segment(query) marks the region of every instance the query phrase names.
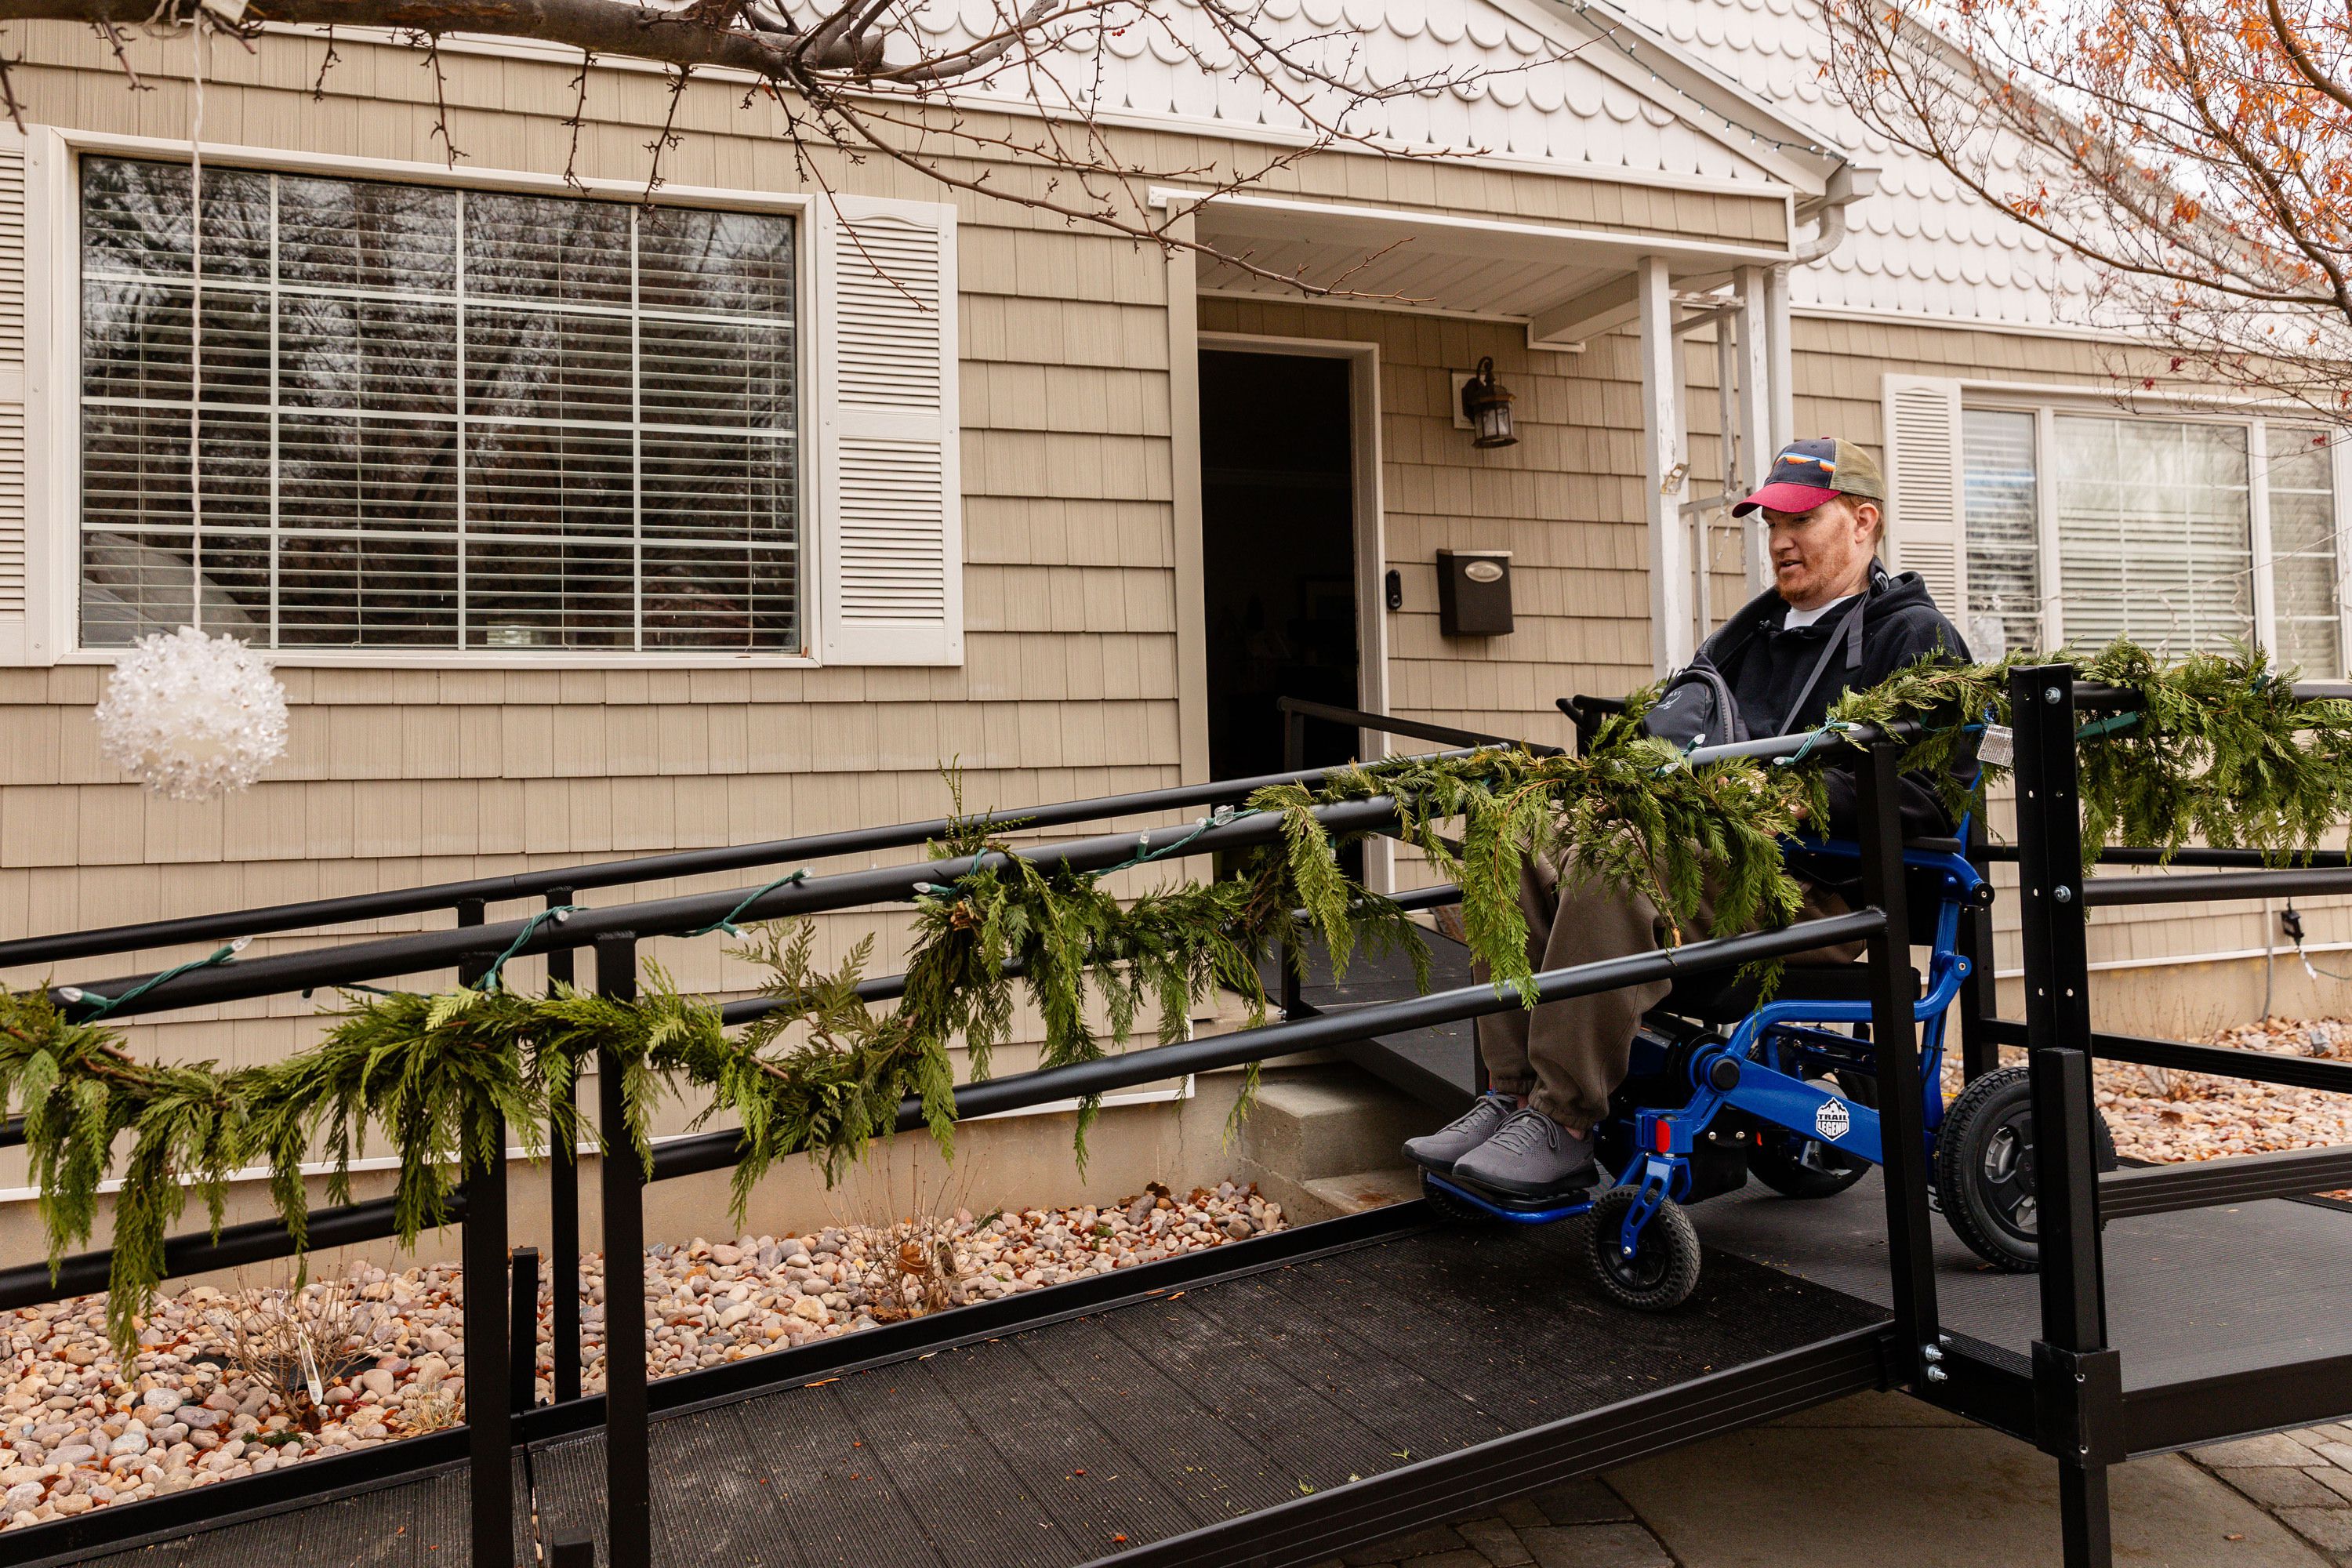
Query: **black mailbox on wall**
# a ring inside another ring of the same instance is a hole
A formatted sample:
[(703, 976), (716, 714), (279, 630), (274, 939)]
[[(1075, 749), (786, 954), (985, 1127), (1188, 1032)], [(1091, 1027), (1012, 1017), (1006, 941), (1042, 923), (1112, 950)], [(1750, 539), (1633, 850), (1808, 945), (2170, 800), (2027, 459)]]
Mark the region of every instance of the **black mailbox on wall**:
[(1507, 551), (1439, 551), (1436, 555), (1441, 632), (1447, 637), (1487, 637), (1511, 634), (1515, 630), (1510, 574), (1511, 552)]

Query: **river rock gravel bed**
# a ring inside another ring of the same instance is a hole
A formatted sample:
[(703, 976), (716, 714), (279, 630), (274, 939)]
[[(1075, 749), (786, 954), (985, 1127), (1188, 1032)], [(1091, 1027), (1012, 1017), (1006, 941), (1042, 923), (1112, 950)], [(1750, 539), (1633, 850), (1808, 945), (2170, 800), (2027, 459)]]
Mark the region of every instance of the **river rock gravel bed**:
[[(219, 1323), (225, 1308), (254, 1295), (197, 1285), (158, 1302), (128, 1376), (104, 1339), (104, 1297), (93, 1295), (0, 1315), (6, 1357), (0, 1376), (0, 1531), (384, 1443), (463, 1420), (465, 1379), (461, 1270), (439, 1262), (394, 1271), (356, 1264), (341, 1282), (307, 1286), (302, 1303), (341, 1297), (357, 1333), (322, 1372), (318, 1403), (298, 1392), (299, 1412), (226, 1363)], [(887, 1226), (841, 1226), (793, 1237), (762, 1236), (650, 1247), (645, 1259), (650, 1375), (658, 1378), (851, 1332), (916, 1313), (1044, 1288), (1284, 1228), (1285, 1215), (1249, 1186), (1227, 1183), (1179, 1195), (1158, 1184), (1120, 1204), (912, 1220)], [(584, 1386), (603, 1389), (604, 1283), (602, 1256), (589, 1255), (582, 1267)], [(540, 1398), (550, 1397), (551, 1295), (541, 1281), (538, 1362)]]
[[(2167, 1163), (2352, 1143), (2352, 1096), (2224, 1077), (2102, 1061), (2095, 1070), (2096, 1098), (2114, 1134), (2119, 1157)], [(2352, 1019), (2270, 1020), (2222, 1031), (2204, 1043), (2247, 1051), (2342, 1059), (2352, 1057)]]

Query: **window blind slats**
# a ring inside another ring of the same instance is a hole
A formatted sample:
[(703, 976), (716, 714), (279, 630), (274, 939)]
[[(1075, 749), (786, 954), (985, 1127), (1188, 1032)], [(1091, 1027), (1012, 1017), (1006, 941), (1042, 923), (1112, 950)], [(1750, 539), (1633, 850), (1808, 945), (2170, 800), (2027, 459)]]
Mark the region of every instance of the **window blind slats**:
[[(1969, 607), (1978, 617), (1996, 616), (2011, 648), (2047, 645), (2043, 607), (2054, 596), (2063, 606), (2064, 641), (2086, 648), (2126, 637), (2169, 658), (2255, 641), (2255, 522), (2260, 515), (2269, 534), (2272, 653), (2278, 662), (2331, 679), (2346, 668), (2332, 444), (2326, 431), (2260, 419), (2242, 423), (2065, 413), (2049, 416), (2050, 449), (2038, 450), (2037, 416), (2024, 410), (1969, 408), (1964, 414)], [(2055, 517), (2056, 581), (2045, 584), (2039, 521), (2045, 504)], [(2261, 430), (2266, 448), (2263, 486), (2254, 485), (2252, 432)]]
[(2316, 678), (2333, 678), (2345, 672), (2342, 620), (2338, 608), (2338, 568), (2332, 441), (2325, 429), (2273, 424), (2269, 429), (2267, 468), (2275, 630), (2279, 660)]
[(802, 640), (795, 223), (788, 216), (207, 169), (199, 279), (191, 173), (184, 165), (95, 157), (83, 159), (83, 642), (104, 647), (190, 621), (276, 647), (798, 650)]
[(2026, 412), (1970, 410), (1964, 412), (1964, 486), (1969, 617), (1962, 631), (1979, 658), (1998, 658), (2010, 650), (2043, 647), (2033, 416)]

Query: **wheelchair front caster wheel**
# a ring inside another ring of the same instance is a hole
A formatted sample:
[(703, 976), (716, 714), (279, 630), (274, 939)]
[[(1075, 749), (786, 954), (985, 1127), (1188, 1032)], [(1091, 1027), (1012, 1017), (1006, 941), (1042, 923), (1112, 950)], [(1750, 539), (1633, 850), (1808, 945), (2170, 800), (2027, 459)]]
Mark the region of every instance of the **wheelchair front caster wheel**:
[[(1943, 1214), (1959, 1239), (1984, 1260), (2011, 1272), (2035, 1272), (2039, 1265), (2034, 1121), (2028, 1068), (2016, 1064), (1980, 1076), (1954, 1100), (1939, 1131), (1935, 1153), (1936, 1187)], [(2094, 1120), (2096, 1164), (2102, 1172), (2116, 1168), (2113, 1137), (2102, 1115)]]
[(1601, 1195), (1591, 1211), (1588, 1237), (1589, 1257), (1601, 1289), (1617, 1302), (1638, 1310), (1662, 1312), (1682, 1306), (1696, 1289), (1701, 1267), (1700, 1243), (1687, 1214), (1672, 1200), (1662, 1200), (1640, 1232), (1633, 1255), (1625, 1256), (1622, 1236), (1623, 1221), (1639, 1195), (1636, 1188), (1622, 1185)]

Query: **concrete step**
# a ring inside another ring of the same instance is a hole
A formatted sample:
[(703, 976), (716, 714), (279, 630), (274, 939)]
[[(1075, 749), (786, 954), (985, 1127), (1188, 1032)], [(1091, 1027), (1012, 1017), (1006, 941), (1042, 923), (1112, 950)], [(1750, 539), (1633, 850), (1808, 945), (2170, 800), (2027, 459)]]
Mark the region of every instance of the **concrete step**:
[(1403, 1165), (1348, 1175), (1318, 1178), (1302, 1184), (1309, 1200), (1328, 1205), (1336, 1215), (1360, 1213), (1420, 1197), (1422, 1171), (1416, 1166)]
[(1360, 1211), (1379, 1202), (1366, 1194), (1394, 1189), (1392, 1175), (1403, 1163), (1398, 1152), (1403, 1140), (1433, 1130), (1447, 1119), (1443, 1111), (1415, 1101), (1366, 1071), (1343, 1062), (1268, 1074), (1262, 1082), (1256, 1104), (1242, 1126), (1236, 1147), (1244, 1174), (1296, 1220), (1307, 1222)]

